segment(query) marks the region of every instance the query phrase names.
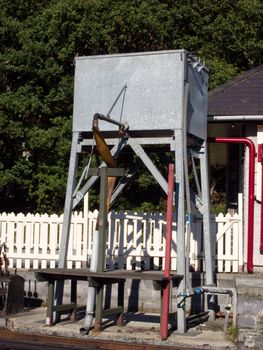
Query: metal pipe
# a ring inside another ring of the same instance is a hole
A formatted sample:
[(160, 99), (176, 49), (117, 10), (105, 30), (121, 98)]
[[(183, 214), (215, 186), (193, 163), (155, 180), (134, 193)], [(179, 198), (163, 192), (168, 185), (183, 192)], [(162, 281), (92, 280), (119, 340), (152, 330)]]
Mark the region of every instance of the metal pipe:
[[(102, 135), (99, 130), (98, 124), (98, 120), (102, 119), (103, 115), (96, 113), (93, 120), (92, 128), (94, 135), (97, 148), (100, 155), (102, 159), (108, 167), (116, 168), (117, 164), (111, 153), (109, 148), (106, 143)], [(96, 288), (90, 285), (88, 288), (87, 298), (86, 313), (84, 321), (84, 325), (80, 329), (80, 334), (84, 335), (88, 334), (93, 321), (94, 315), (95, 304), (96, 294)], [(95, 231), (94, 231), (92, 252), (91, 259), (90, 270), (95, 272), (98, 270), (99, 256), (99, 218), (98, 218)], [(111, 196), (114, 186), (116, 180), (116, 176), (108, 176), (107, 181), (107, 186), (106, 209), (108, 210), (110, 203)], [(119, 125), (119, 123), (114, 121), (107, 117), (103, 119), (109, 121), (108, 119), (115, 124)], [(99, 191), (102, 191), (101, 187)]]
[(261, 178), (261, 225), (260, 242), (260, 252), (263, 253), (263, 163), (261, 163), (261, 175), (262, 173)]
[(228, 294), (232, 297), (233, 313), (233, 326), (236, 327), (237, 323), (237, 293), (236, 288), (227, 288), (217, 287), (203, 286), (202, 288), (204, 292), (204, 293), (219, 294)]
[(260, 237), (260, 246), (259, 248), (261, 253), (263, 253), (263, 144), (259, 144), (258, 147), (258, 160), (261, 164), (261, 220)]
[[(193, 297), (193, 296), (197, 295), (201, 295), (205, 293), (216, 294), (227, 294), (232, 298), (233, 312), (233, 326), (236, 327), (237, 323), (237, 293), (236, 288), (225, 288), (213, 286), (203, 286), (199, 287), (195, 287), (193, 290), (193, 294), (188, 291), (179, 294), (178, 296), (185, 298)], [(227, 315), (229, 315), (229, 311), (227, 309)]]
[(165, 261), (164, 276), (168, 279), (166, 284), (163, 290), (162, 315), (161, 320), (161, 327), (160, 329), (161, 339), (166, 340), (168, 336), (168, 331), (169, 309), (170, 287), (170, 281), (171, 259), (171, 254), (172, 232), (172, 211), (173, 205), (174, 183), (174, 164), (169, 164), (168, 179), (168, 191), (167, 206), (166, 229), (166, 233), (165, 256)]
[(122, 123), (115, 120), (109, 117), (99, 113), (95, 113), (93, 119), (93, 123), (97, 121), (99, 118), (99, 120), (103, 120), (115, 125), (119, 126), (119, 128), (123, 131), (127, 131), (128, 129), (129, 128), (127, 123)]
[[(93, 320), (94, 316), (94, 309), (96, 293), (96, 289), (93, 287), (89, 286), (87, 296), (86, 313), (83, 326), (80, 329), (80, 334), (83, 335), (87, 335), (92, 325)], [(97, 270), (98, 261), (99, 239), (99, 234), (98, 230), (94, 230), (93, 241), (92, 254), (91, 256), (90, 271), (96, 272)]]
[(224, 122), (243, 121), (263, 121), (263, 115), (245, 115), (223, 116), (219, 116), (209, 115), (207, 118), (208, 122)]
[(226, 143), (245, 144), (249, 149), (249, 169), (248, 202), (248, 220), (247, 243), (247, 270), (249, 273), (253, 273), (253, 257), (254, 235), (254, 190), (255, 168), (255, 146), (252, 140), (245, 138), (240, 138), (218, 137), (213, 138), (208, 138), (208, 142), (222, 143)]
[(189, 83), (185, 83), (184, 105), (184, 109), (185, 115), (183, 121), (183, 148), (184, 170), (185, 191), (186, 205), (187, 214), (186, 227), (186, 236), (185, 253), (186, 257), (185, 270), (185, 274), (186, 284), (188, 289), (192, 294), (192, 285), (190, 281), (189, 273), (190, 267), (190, 237), (192, 225), (191, 205), (190, 192), (189, 178), (188, 163), (188, 159), (187, 136), (187, 110), (189, 102)]

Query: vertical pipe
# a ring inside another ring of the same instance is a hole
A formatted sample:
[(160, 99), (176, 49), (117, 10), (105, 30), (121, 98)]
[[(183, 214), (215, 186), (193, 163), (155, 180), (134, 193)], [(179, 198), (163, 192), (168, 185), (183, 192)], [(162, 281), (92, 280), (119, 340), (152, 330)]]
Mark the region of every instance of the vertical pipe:
[[(210, 204), (209, 185), (208, 168), (207, 143), (204, 139), (202, 147), (200, 150), (200, 160), (201, 180), (202, 200), (203, 224), (204, 246), (205, 259), (206, 277), (206, 285), (214, 285), (214, 259), (213, 257), (214, 249), (212, 249), (211, 226), (210, 217)], [(210, 317), (214, 319), (214, 312), (210, 311)]]
[(263, 252), (263, 153), (262, 155), (263, 149), (263, 144), (259, 144), (261, 145), (258, 145), (258, 160), (261, 164), (261, 221), (260, 226), (261, 224), (260, 233), (260, 247), (259, 247), (261, 255)]
[(210, 142), (223, 143), (236, 143), (245, 144), (249, 149), (249, 168), (248, 201), (248, 220), (247, 243), (247, 269), (248, 273), (253, 273), (253, 257), (254, 235), (254, 191), (255, 169), (255, 146), (252, 140), (245, 138), (236, 138), (220, 137), (217, 137), (209, 139)]
[(263, 162), (261, 162), (261, 175), (262, 173), (261, 178), (261, 224), (260, 241), (260, 253), (263, 253)]
[[(100, 181), (100, 200), (99, 215), (98, 220), (96, 226), (98, 226), (94, 232), (94, 236), (91, 260), (90, 271), (102, 272), (104, 270), (105, 260), (105, 237), (107, 225), (107, 202), (108, 186), (107, 167), (103, 166), (99, 169)], [(88, 289), (86, 309), (86, 315), (84, 321), (84, 325), (80, 329), (80, 335), (86, 335), (88, 334), (92, 324), (94, 316), (95, 302), (96, 300), (96, 316), (94, 328), (99, 330), (101, 326), (100, 318), (101, 319), (103, 299), (103, 286), (96, 291), (96, 287), (89, 286)], [(96, 299), (96, 294), (97, 296), (97, 302)]]
[[(184, 162), (184, 152), (183, 148), (185, 144), (185, 138), (187, 134), (187, 113), (188, 85), (188, 65), (185, 51), (181, 58), (182, 60), (182, 89), (180, 95), (180, 103), (181, 113), (177, 116), (180, 117), (180, 122), (174, 132), (175, 167), (175, 201), (176, 213), (177, 235), (177, 274), (183, 276), (182, 280), (179, 281), (177, 291), (179, 296), (184, 294), (186, 287), (186, 271), (185, 248), (185, 185)], [(177, 299), (177, 333), (182, 334), (186, 332), (186, 319), (185, 300), (182, 296)]]
[(171, 259), (171, 254), (172, 232), (172, 210), (173, 204), (174, 182), (174, 164), (169, 164), (168, 181), (168, 191), (167, 206), (166, 229), (166, 235), (165, 258), (165, 262), (164, 277), (168, 278), (163, 291), (162, 314), (161, 323), (161, 327), (160, 331), (161, 335), (161, 339), (165, 340), (168, 336), (169, 307), (170, 289), (170, 281)]
[[(177, 273), (183, 276), (183, 279), (179, 281), (178, 288), (178, 295), (182, 295), (185, 293), (186, 285), (186, 272), (185, 249), (185, 214), (184, 177), (184, 167), (182, 147), (183, 141), (183, 135), (181, 129), (174, 130), (175, 140), (175, 202), (176, 212), (177, 234)], [(180, 335), (186, 332), (186, 321), (185, 302), (185, 298), (182, 296), (177, 299), (177, 330)]]
[[(215, 282), (214, 277), (214, 258), (213, 253), (215, 253), (215, 249), (212, 246), (212, 235), (210, 217), (210, 203), (209, 184), (207, 146), (207, 141), (203, 139), (203, 144), (199, 151), (200, 157), (200, 168), (202, 200), (203, 231), (204, 248), (205, 262), (205, 280), (207, 285), (213, 286)], [(215, 321), (215, 299), (213, 295), (207, 295), (207, 297), (205, 300), (205, 308), (209, 313), (209, 317), (210, 321)]]

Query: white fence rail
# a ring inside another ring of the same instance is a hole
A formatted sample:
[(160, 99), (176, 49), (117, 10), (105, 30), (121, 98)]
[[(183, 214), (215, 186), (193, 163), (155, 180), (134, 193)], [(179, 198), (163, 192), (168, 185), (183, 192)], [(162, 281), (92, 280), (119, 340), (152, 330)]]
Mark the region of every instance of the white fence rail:
[[(109, 227), (106, 247), (107, 263), (110, 268), (116, 267), (130, 269), (162, 269), (164, 265), (165, 243), (165, 230), (166, 224), (164, 215), (157, 213), (153, 214), (145, 213), (123, 212), (119, 213), (111, 212), (109, 216)], [(11, 268), (52, 268), (56, 266), (59, 256), (59, 248), (62, 228), (63, 216), (52, 215), (12, 214), (1, 213), (0, 218), (0, 243), (5, 242), (8, 248), (7, 255), (9, 259)], [(242, 237), (242, 228), (238, 214), (230, 215), (220, 214), (212, 220), (212, 235), (214, 239), (215, 257), (215, 267), (218, 272), (238, 272), (243, 264)], [(85, 215), (75, 212), (72, 217), (67, 263), (69, 268), (74, 267), (78, 268), (88, 266), (92, 250), (93, 234), (98, 212), (94, 211)], [(201, 220), (196, 220), (192, 226), (192, 230), (190, 242), (190, 266), (193, 271), (203, 271), (203, 247), (202, 224)], [(173, 228), (173, 240), (171, 256), (171, 268), (176, 271), (176, 228), (174, 223)]]

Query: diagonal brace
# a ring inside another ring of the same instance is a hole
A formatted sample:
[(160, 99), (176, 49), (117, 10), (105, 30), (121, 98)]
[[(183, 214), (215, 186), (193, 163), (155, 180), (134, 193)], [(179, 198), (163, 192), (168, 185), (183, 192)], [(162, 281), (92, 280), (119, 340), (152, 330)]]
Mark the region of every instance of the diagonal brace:
[(157, 181), (166, 194), (168, 193), (168, 183), (153, 163), (140, 144), (135, 139), (129, 138), (128, 143), (134, 151), (135, 152), (137, 156), (139, 156), (150, 172), (154, 177)]

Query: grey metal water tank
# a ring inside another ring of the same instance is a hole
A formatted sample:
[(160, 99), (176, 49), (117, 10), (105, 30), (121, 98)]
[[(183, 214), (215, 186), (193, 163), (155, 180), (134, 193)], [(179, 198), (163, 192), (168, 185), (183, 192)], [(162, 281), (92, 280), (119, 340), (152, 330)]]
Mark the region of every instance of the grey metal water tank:
[[(170, 51), (161, 51), (125, 54), (80, 57), (76, 57), (74, 96), (73, 131), (85, 132), (91, 130), (92, 122), (94, 113), (100, 113), (106, 115), (111, 108), (122, 89), (126, 86), (111, 113), (111, 117), (117, 120), (127, 121), (131, 131), (157, 131), (183, 129), (184, 111), (185, 82), (189, 82), (189, 96), (187, 112), (187, 128), (188, 132), (202, 139), (206, 139), (207, 111), (207, 88), (208, 74), (207, 70), (199, 61), (184, 50), (172, 50)], [(111, 131), (116, 130), (116, 126), (100, 121), (100, 131)]]

